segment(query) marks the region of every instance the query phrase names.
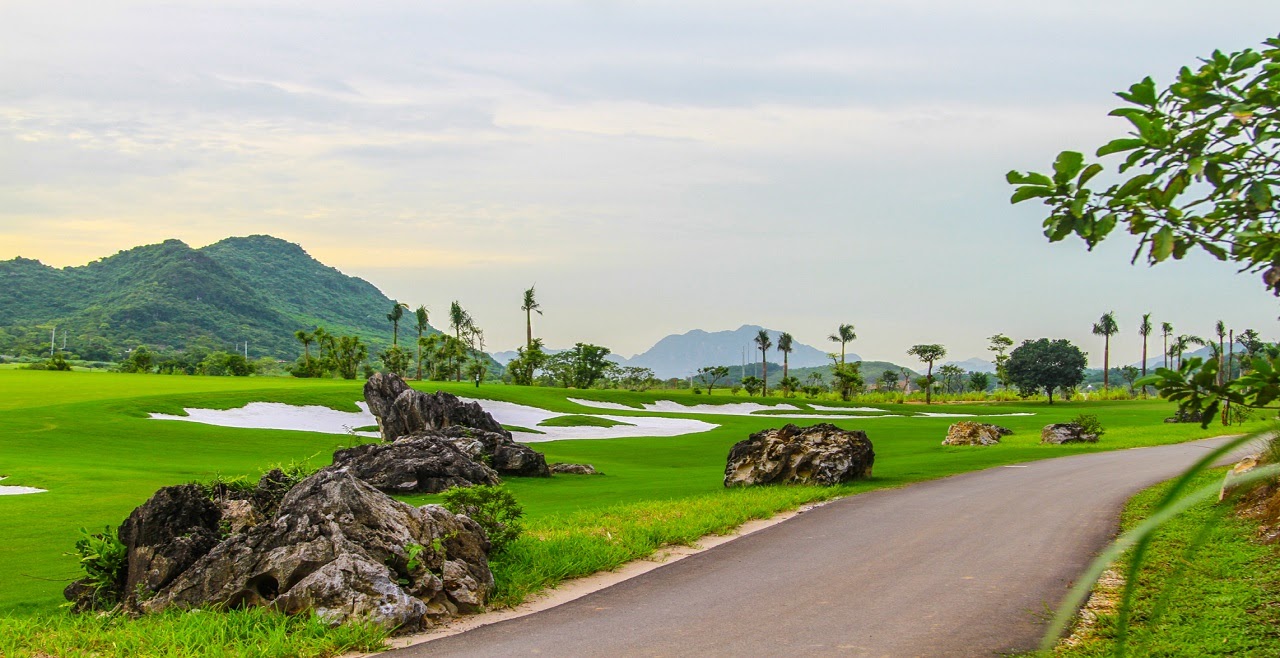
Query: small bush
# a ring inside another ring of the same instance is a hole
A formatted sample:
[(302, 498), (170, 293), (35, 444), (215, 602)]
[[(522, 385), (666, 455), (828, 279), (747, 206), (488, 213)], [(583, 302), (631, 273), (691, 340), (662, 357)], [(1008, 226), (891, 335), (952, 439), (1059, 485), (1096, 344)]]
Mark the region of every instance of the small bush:
[(115, 604), (119, 599), (127, 557), (126, 547), (119, 540), (116, 533), (108, 525), (102, 533), (91, 533), (84, 528), (80, 529), (82, 537), (75, 542), (75, 556), (84, 570), (86, 584), (94, 589), (95, 607), (105, 608)]
[(478, 523), (485, 531), (491, 545), (491, 552), (496, 554), (501, 552), (522, 533), (523, 528), (519, 520), (523, 515), (522, 507), (511, 493), (501, 486), (474, 486), (453, 488), (442, 494), (443, 506), (455, 514), (464, 514)]
[(1080, 414), (1071, 420), (1070, 422), (1081, 426), (1085, 433), (1097, 435), (1100, 438), (1104, 433), (1104, 429), (1096, 415), (1088, 414)]

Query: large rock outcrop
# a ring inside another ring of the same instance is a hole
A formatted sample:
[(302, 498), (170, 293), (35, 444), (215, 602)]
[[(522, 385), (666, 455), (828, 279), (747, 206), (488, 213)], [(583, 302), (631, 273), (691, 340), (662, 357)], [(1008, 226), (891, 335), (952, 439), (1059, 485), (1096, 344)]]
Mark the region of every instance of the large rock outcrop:
[(364, 385), (364, 396), (370, 410), (377, 419), (382, 438), (387, 441), (429, 430), (439, 430), (454, 426), (460, 426), (500, 434), (510, 439), (510, 433), (476, 402), (465, 402), (453, 395), (443, 391), (428, 394), (412, 389), (396, 374), (375, 373)]
[(455, 440), (431, 432), (403, 437), (392, 443), (366, 444), (334, 452), (333, 467), (348, 469), (355, 476), (384, 492), (393, 493), (438, 493), (453, 487), (479, 485), (497, 485), (501, 481), (496, 471), (455, 445)]
[(286, 613), (314, 612), (333, 624), (355, 619), (372, 621), (389, 628), (414, 629), (460, 612), (481, 610), (492, 590), (494, 581), (487, 562), (488, 541), (478, 523), (434, 505), (415, 508), (390, 498), (344, 469), (330, 467), (300, 482), (284, 497), (274, 518), (223, 541), (140, 606), (143, 611), (155, 612), (171, 608), (268, 606)]
[(1098, 433), (1089, 433), (1084, 426), (1077, 423), (1058, 423), (1045, 426), (1042, 431), (1041, 444), (1062, 444), (1087, 442), (1092, 443), (1097, 442), (1099, 437)]
[(874, 459), (873, 446), (864, 431), (842, 430), (827, 422), (803, 428), (790, 424), (778, 429), (770, 429), (752, 434), (750, 438), (734, 445), (729, 453), (724, 480), (725, 487), (761, 484), (786, 483), (833, 485), (871, 476)]
[(398, 375), (376, 373), (365, 383), (364, 392), (366, 401), (378, 422), (383, 439), (389, 441), (436, 436), (450, 439), (464, 452), (473, 459), (485, 462), (500, 474), (507, 475), (545, 477), (551, 475), (544, 456), (525, 445), (515, 442), (507, 431), (477, 403), (464, 401), (446, 392), (426, 394), (411, 388)]
[(999, 444), (1001, 437), (1012, 434), (1012, 430), (998, 425), (968, 421), (959, 421), (949, 427), (946, 438), (942, 441), (942, 445), (971, 445), (986, 446)]

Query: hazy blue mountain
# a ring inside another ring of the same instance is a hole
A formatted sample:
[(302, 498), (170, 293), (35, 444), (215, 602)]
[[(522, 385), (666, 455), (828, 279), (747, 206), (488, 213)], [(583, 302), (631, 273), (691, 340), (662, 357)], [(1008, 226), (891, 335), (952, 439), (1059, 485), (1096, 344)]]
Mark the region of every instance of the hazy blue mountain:
[[(618, 362), (624, 365), (651, 368), (659, 378), (687, 377), (701, 367), (719, 365), (741, 365), (745, 356), (746, 361), (758, 363), (760, 354), (753, 341), (761, 327), (754, 325), (744, 325), (738, 329), (712, 332), (696, 329), (682, 334), (665, 336), (647, 350), (628, 359), (619, 358)], [(799, 368), (829, 365), (828, 350), (816, 348), (793, 340), (793, 350), (789, 356), (790, 367)], [(769, 350), (768, 360), (781, 362), (782, 355), (775, 350), (780, 331), (770, 329), (768, 332), (775, 346)], [(847, 360), (861, 360), (857, 354), (846, 352)], [(828, 346), (838, 351), (838, 345), (833, 343)]]
[(956, 365), (968, 371), (977, 372), (992, 373), (996, 372), (995, 364), (977, 357), (961, 361), (948, 361), (943, 365)]

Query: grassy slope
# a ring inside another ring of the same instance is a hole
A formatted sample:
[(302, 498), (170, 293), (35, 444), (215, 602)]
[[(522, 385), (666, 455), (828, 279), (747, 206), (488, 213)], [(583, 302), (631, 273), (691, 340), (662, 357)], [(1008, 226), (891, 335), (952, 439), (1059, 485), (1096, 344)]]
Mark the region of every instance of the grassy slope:
[[(145, 419), (146, 412), (177, 412), (182, 406), (226, 408), (257, 400), (326, 405), (351, 411), (361, 394), (360, 382), (253, 378), (175, 377), (121, 374), (0, 371), (0, 473), (14, 476), (4, 484), (39, 486), (51, 490), (45, 494), (0, 497), (0, 528), (6, 528), (6, 541), (0, 544), (0, 611), (10, 614), (52, 610), (60, 601), (60, 589), (76, 572), (75, 562), (66, 556), (80, 527), (115, 525), (159, 487), (221, 474), (257, 474), (270, 463), (309, 458), (325, 464), (333, 450), (352, 441), (352, 437), (283, 431), (236, 429)], [(652, 550), (654, 542), (686, 540), (707, 529), (724, 530), (742, 521), (833, 494), (816, 488), (724, 492), (720, 482), (728, 447), (754, 431), (779, 424), (779, 419), (698, 416), (723, 425), (714, 431), (682, 437), (549, 442), (536, 445), (553, 461), (592, 463), (607, 476), (508, 479), (508, 484), (527, 509), (532, 542), (552, 536), (565, 538), (565, 548), (593, 533), (605, 538), (603, 562), (556, 567), (526, 583), (507, 581), (511, 598), (562, 576), (617, 563)], [(950, 418), (893, 418), (835, 421), (843, 427), (866, 429), (877, 447), (876, 479), (857, 488), (884, 487), (1001, 464), (1088, 451), (1180, 441), (1208, 434), (1197, 427), (1161, 425), (1172, 406), (1159, 402), (1058, 405), (947, 405), (947, 412), (1002, 413), (1031, 410), (1039, 415), (998, 419), (1018, 432), (999, 447), (978, 450), (939, 446)], [(685, 392), (630, 393), (431, 383), (423, 388), (441, 388), (468, 396), (501, 399), (568, 413), (603, 413), (565, 400), (575, 396), (635, 404), (669, 398), (699, 404), (742, 402), (728, 396), (693, 396)], [(1048, 447), (1037, 445), (1039, 427), (1075, 415), (1086, 405), (1111, 431), (1098, 446)], [(610, 528), (636, 533), (635, 542), (609, 539)], [(921, 412), (919, 405), (886, 408), (903, 413)]]
[[(1258, 524), (1234, 517), (1231, 506), (1203, 502), (1166, 524), (1153, 543), (1139, 581), (1127, 644), (1128, 656), (1275, 656), (1280, 625), (1280, 580), (1276, 548), (1252, 541)], [(1061, 645), (1052, 655), (1064, 657), (1112, 656), (1115, 648), (1115, 615), (1102, 613), (1093, 627), (1080, 634), (1080, 642), (1071, 646)], [(1122, 521), (1126, 530), (1144, 519), (1169, 487), (1167, 483), (1142, 492), (1129, 502)], [(1189, 490), (1220, 482), (1225, 468), (1202, 474)], [(1119, 601), (1119, 587), (1103, 590)], [(1189, 557), (1186, 551), (1188, 544), (1199, 546)], [(1128, 558), (1115, 568), (1123, 573)], [(1152, 615), (1157, 608), (1163, 609), (1162, 615)]]

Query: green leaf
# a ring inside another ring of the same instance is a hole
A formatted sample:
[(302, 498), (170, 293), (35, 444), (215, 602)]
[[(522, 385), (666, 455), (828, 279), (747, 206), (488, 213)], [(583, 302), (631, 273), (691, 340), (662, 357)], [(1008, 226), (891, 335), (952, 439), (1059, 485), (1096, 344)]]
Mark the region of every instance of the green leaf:
[(1048, 197), (1053, 195), (1052, 189), (1044, 187), (1032, 185), (1026, 185), (1017, 189), (1010, 198), (1010, 204), (1016, 204), (1031, 198)]
[(1055, 174), (1052, 181), (1060, 185), (1065, 183), (1078, 174), (1083, 166), (1083, 154), (1075, 151), (1062, 151), (1053, 164)]
[(1132, 150), (1141, 147), (1145, 145), (1145, 141), (1138, 138), (1121, 138), (1112, 141), (1098, 149), (1096, 154), (1099, 158), (1110, 154)]
[(1272, 193), (1269, 186), (1266, 182), (1258, 181), (1249, 186), (1246, 195), (1259, 211), (1264, 211), (1270, 209), (1273, 199)]
[(1014, 185), (1040, 185), (1048, 187), (1052, 185), (1052, 180), (1046, 175), (1034, 172), (1029, 172), (1022, 174), (1016, 170), (1012, 170), (1007, 173), (1006, 178), (1007, 182)]
[(1158, 231), (1152, 236), (1151, 257), (1154, 262), (1160, 262), (1166, 260), (1173, 253), (1175, 240), (1173, 232), (1171, 228), (1166, 226)]
[(1136, 175), (1121, 185), (1119, 189), (1115, 192), (1114, 196), (1123, 198), (1131, 195), (1135, 193), (1141, 188), (1149, 184), (1154, 177), (1153, 175), (1144, 173)]
[(1088, 181), (1102, 171), (1103, 168), (1100, 164), (1094, 163), (1086, 167), (1081, 173), (1077, 181), (1077, 187), (1082, 188), (1086, 185)]

